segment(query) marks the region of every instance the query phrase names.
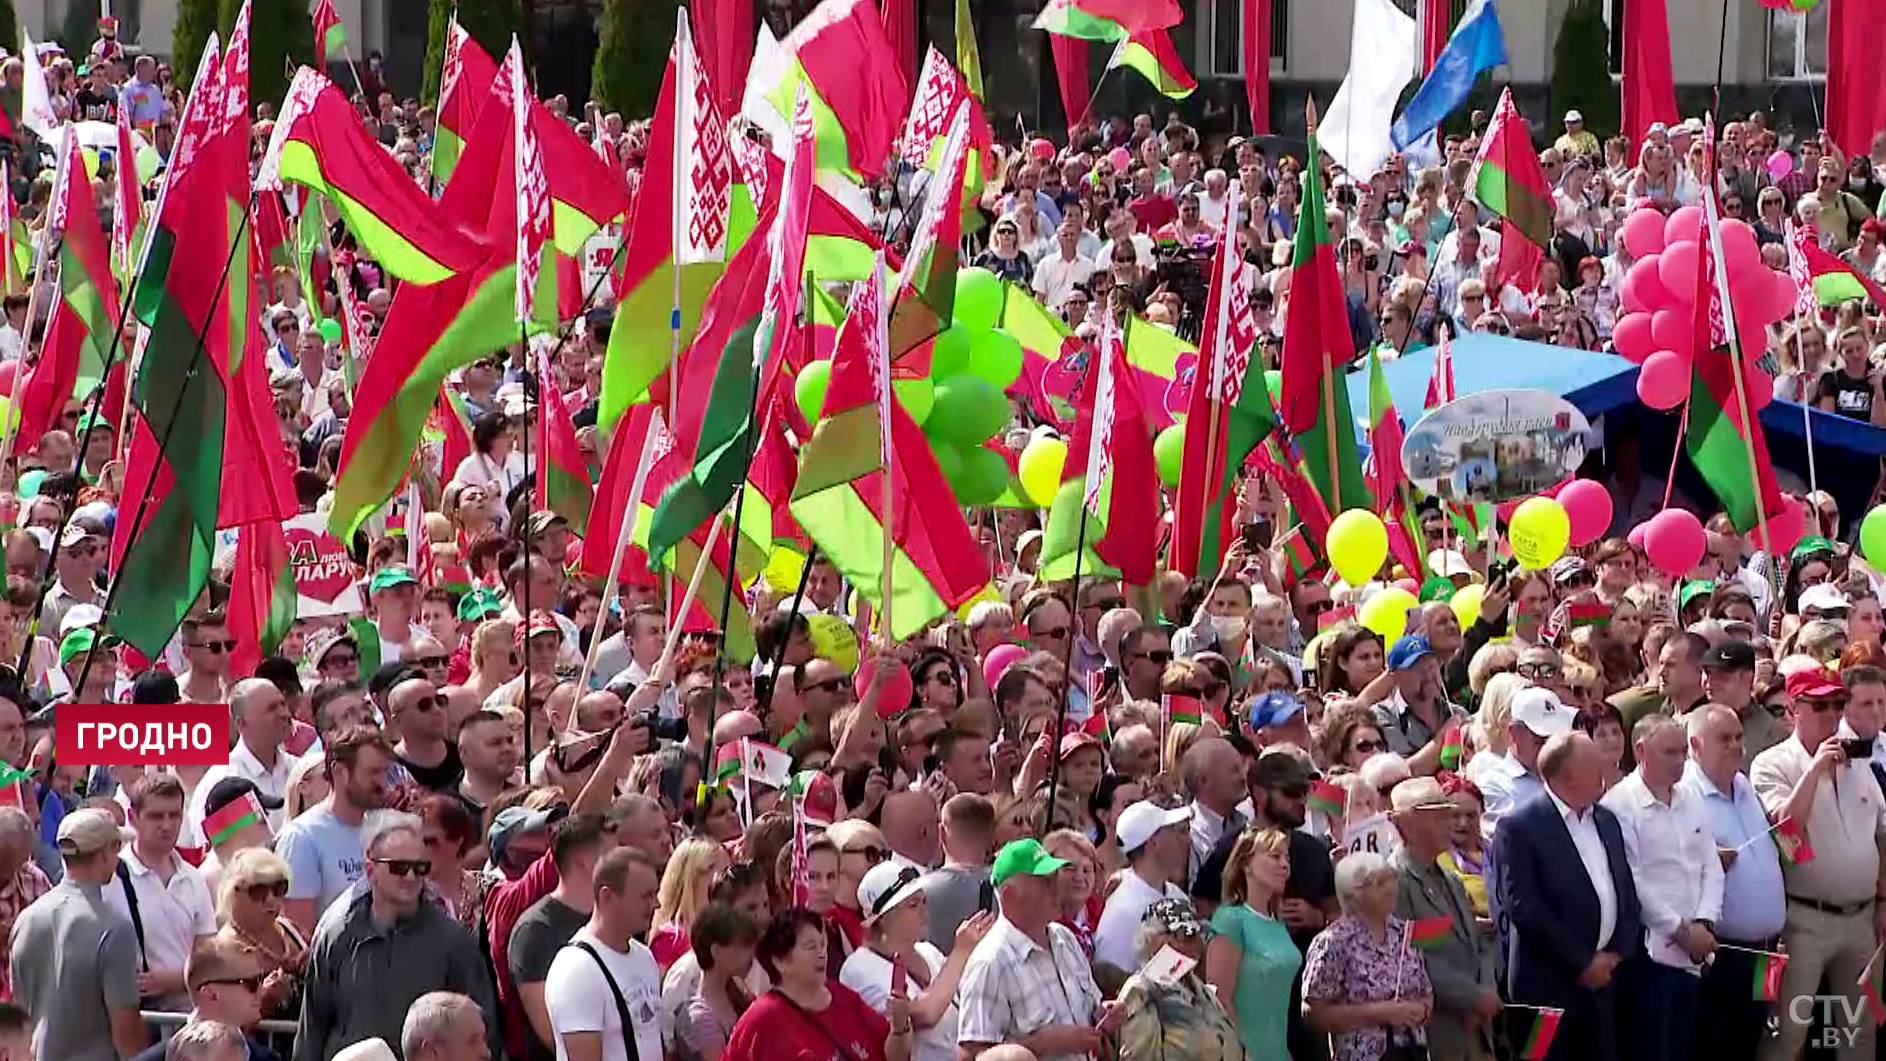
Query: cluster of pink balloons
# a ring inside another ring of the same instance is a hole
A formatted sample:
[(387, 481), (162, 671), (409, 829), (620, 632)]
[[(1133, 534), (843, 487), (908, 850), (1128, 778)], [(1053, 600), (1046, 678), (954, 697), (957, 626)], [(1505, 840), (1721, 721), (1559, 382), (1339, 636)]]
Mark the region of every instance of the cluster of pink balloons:
[(1574, 479), (1564, 484), (1551, 494), (1566, 512), (1570, 526), (1570, 546), (1581, 547), (1605, 537), (1613, 518), (1613, 503), (1609, 492), (1602, 483), (1588, 479)]
[[(1707, 549), (1707, 537), (1702, 522), (1694, 513), (1684, 509), (1668, 508), (1633, 528), (1628, 537), (1629, 542), (1643, 552), (1651, 564), (1672, 578), (1682, 578), (1702, 563)], [(1783, 494), (1783, 507), (1751, 535), (1754, 544), (1772, 555), (1783, 555), (1799, 541), (1806, 529), (1806, 508), (1801, 499)]]
[[(1696, 294), (1701, 255), (1707, 252), (1701, 208), (1687, 205), (1666, 217), (1654, 208), (1643, 206), (1626, 219), (1621, 230), (1625, 246), (1634, 261), (1622, 284), (1621, 299), (1626, 312), (1613, 330), (1616, 352), (1641, 366), (1637, 387), (1639, 397), (1649, 408), (1672, 410), (1690, 396), (1691, 360), (1695, 350)], [(1751, 414), (1772, 399), (1772, 384), (1754, 363), (1766, 348), (1766, 325), (1789, 315), (1797, 297), (1797, 287), (1788, 273), (1771, 270), (1762, 261), (1753, 228), (1738, 219), (1724, 219), (1719, 226), (1730, 295), (1729, 307), (1743, 360), (1741, 367)]]

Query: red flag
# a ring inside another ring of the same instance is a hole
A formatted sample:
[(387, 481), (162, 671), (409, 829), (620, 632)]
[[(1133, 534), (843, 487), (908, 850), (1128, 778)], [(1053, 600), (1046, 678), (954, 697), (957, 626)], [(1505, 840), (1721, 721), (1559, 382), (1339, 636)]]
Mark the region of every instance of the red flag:
[(337, 50), (345, 46), (343, 23), (330, 0), (319, 0), (312, 14), (314, 43), (317, 69), (324, 71), (331, 58), (330, 45)]
[(1886, 20), (1886, 0), (1840, 0), (1830, 5), (1826, 33), (1827, 65), (1825, 129), (1839, 148), (1851, 156), (1866, 155), (1876, 132), (1886, 125), (1886, 70), (1882, 69), (1876, 50), (1867, 45), (1878, 40), (1880, 24)]
[(540, 350), (538, 361), (539, 405), (538, 471), (535, 495), (537, 509), (554, 511), (569, 521), (572, 527), (587, 527), (592, 509), (593, 490), (569, 412), (557, 390), (548, 352)]
[[(1140, 585), (1151, 582), (1155, 573), (1161, 492), (1152, 453), (1153, 432), (1137, 388), (1126, 384), (1130, 378), (1122, 341), (1104, 342), (1093, 357), (1110, 359), (1111, 371), (1102, 371), (1099, 363), (1090, 366), (1084, 383), (1079, 415), (1069, 447), (1063, 481), (1084, 475), (1111, 476), (1110, 496), (1106, 498), (1106, 511), (1098, 514), (1107, 529), (1099, 542), (1091, 544), (1097, 556), (1119, 570), (1126, 581)], [(1104, 484), (1089, 482), (1086, 493), (1097, 501)], [(1110, 377), (1114, 384), (1102, 390), (1103, 377)], [(1102, 467), (1092, 467), (1096, 455)]]
[(1242, 48), (1245, 87), (1254, 135), (1270, 135), (1270, 57), (1272, 46), (1272, 0), (1242, 0), (1243, 23)]
[(880, 16), (898, 70), (907, 81), (915, 71), (918, 32), (915, 0), (880, 0)]
[[(231, 376), (226, 394), (222, 456), (222, 481), (217, 518), (218, 529), (260, 522), (278, 522), (292, 517), (300, 510), (293, 486), (293, 464), (282, 436), (270, 383), (272, 354), (255, 313), (245, 311), (249, 301), (240, 294), (231, 300), (232, 325), (240, 325), (244, 340), (240, 351), (230, 350)], [(247, 258), (251, 275), (259, 265), (260, 254), (252, 228)], [(233, 269), (228, 287), (239, 286)]]
[[(637, 472), (645, 463), (652, 468), (663, 459), (673, 443), (668, 442), (654, 403), (641, 403), (630, 407), (612, 434), (586, 527), (583, 531), (584, 546), (578, 564), (579, 573), (594, 578), (607, 578), (624, 519), (634, 519), (646, 499), (653, 501), (649, 488), (651, 473), (644, 473), (641, 494), (632, 493)], [(632, 543), (626, 547), (620, 579), (632, 585), (650, 587), (659, 584), (642, 549)]]
[(753, 56), (756, 28), (752, 0), (690, 0), (690, 13), (701, 49), (700, 58), (720, 114), (730, 115), (738, 113)]
[(1450, 0), (1422, 0), (1421, 19), (1421, 36), (1422, 58), (1421, 69), (1424, 75), (1432, 72), (1439, 56), (1445, 48), (1450, 33), (1451, 7)]
[(1431, 410), (1441, 405), (1454, 400), (1456, 396), (1451, 348), (1451, 327), (1444, 323), (1439, 326), (1439, 341), (1428, 386), (1423, 405), (1424, 410)]
[(236, 645), (229, 662), (231, 676), (249, 676), (262, 658), (276, 651), (298, 614), (298, 598), (287, 541), (280, 522), (265, 521), (246, 525), (239, 533), (234, 566), (230, 578), (230, 599), (227, 608), (228, 625)]
[(1088, 42), (1080, 38), (1050, 33), (1048, 37), (1060, 96), (1070, 135), (1085, 118), (1090, 91), (1088, 72)]
[(1622, 16), (1625, 28), (1621, 84), (1622, 104), (1622, 134), (1632, 145), (1630, 157), (1634, 160), (1650, 126), (1657, 121), (1674, 126), (1680, 119), (1675, 97), (1666, 0), (1624, 0)]

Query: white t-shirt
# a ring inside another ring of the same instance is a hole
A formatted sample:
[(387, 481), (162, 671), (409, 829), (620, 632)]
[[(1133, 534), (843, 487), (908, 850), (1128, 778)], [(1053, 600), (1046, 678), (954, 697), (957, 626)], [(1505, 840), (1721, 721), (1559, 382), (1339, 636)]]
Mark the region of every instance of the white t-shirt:
[[(872, 1008), (887, 1019), (893, 963), (869, 948), (859, 948), (846, 959), (839, 975), (839, 982), (854, 991)], [(911, 1053), (911, 1061), (954, 1061), (957, 1055), (958, 1011), (953, 1001), (933, 1026), (915, 1030)], [(946, 956), (928, 941), (919, 941), (915, 948), (927, 967), (930, 979), (934, 980), (946, 962)], [(922, 990), (912, 978), (906, 990), (913, 996)]]
[[(572, 945), (564, 947), (555, 958), (546, 977), (544, 994), (556, 1042), (557, 1061), (569, 1061), (562, 1035), (569, 1033), (600, 1032), (604, 1061), (628, 1061), (619, 1014), (609, 986), (594, 958)], [(587, 926), (575, 933), (571, 943), (586, 942), (601, 956), (622, 995), (634, 1024), (639, 1055), (644, 1061), (662, 1057), (665, 1015), (661, 1002), (661, 972), (647, 947), (631, 940), (626, 954), (597, 939)]]

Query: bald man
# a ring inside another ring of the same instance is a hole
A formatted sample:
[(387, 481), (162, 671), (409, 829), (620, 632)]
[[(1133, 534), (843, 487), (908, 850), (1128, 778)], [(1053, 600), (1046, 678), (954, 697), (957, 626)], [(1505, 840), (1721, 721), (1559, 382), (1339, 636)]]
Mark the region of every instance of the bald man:
[(762, 737), (764, 728), (759, 718), (751, 712), (740, 710), (734, 710), (725, 713), (716, 720), (713, 730), (713, 741), (716, 746), (731, 744), (743, 739), (758, 739)]
[(934, 869), (941, 861), (938, 830), (939, 814), (935, 800), (928, 791), (918, 789), (897, 791), (887, 794), (883, 801), (880, 817), (880, 828), (887, 844), (893, 853), (925, 869)]
[[(277, 801), (284, 799), (288, 778), (297, 759), (281, 749), (293, 726), (285, 698), (277, 687), (265, 679), (249, 678), (237, 682), (230, 691), (229, 703), (232, 725), (238, 738), (226, 764), (210, 767), (191, 791), (188, 810), (179, 846), (192, 848), (204, 846), (201, 829), (208, 792), (225, 777), (239, 777), (252, 782), (261, 793)], [(284, 823), (280, 802), (275, 810), (267, 812), (271, 829), (278, 832)]]

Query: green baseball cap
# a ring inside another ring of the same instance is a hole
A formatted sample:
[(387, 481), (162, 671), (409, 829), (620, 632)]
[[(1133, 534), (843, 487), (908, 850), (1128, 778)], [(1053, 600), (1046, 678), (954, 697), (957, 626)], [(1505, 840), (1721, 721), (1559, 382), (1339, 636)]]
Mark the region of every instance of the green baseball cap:
[(369, 579), (369, 592), (374, 593), (404, 585), (419, 585), (418, 580), (405, 565), (390, 565), (377, 570)]
[(1832, 542), (1823, 536), (1807, 536), (1800, 539), (1790, 552), (1789, 556), (1791, 560), (1819, 553), (1834, 554), (1836, 550)]
[(1017, 875), (1045, 877), (1050, 876), (1070, 863), (1066, 860), (1054, 857), (1045, 852), (1038, 840), (1032, 839), (1013, 840), (1001, 849), (993, 862), (991, 870), (991, 884), (999, 886)]
[(480, 588), (467, 593), (458, 603), (456, 609), (456, 618), (461, 621), (471, 622), (502, 614), (503, 605), (491, 590)]
[(91, 430), (96, 428), (115, 432), (115, 426), (103, 416), (94, 413), (90, 410), (87, 410), (80, 415), (76, 425), (76, 435), (81, 439)]
[(1436, 576), (1428, 579), (1421, 584), (1418, 600), (1423, 603), (1448, 600), (1456, 590), (1455, 585), (1447, 578)]
[(1681, 587), (1678, 594), (1678, 610), (1685, 608), (1696, 598), (1712, 596), (1715, 587), (1713, 583), (1700, 580), (1695, 580), (1684, 583)]
[(99, 648), (108, 648), (118, 643), (120, 639), (114, 636), (106, 635), (102, 639), (95, 628), (86, 627), (73, 630), (64, 636), (59, 645), (59, 659), (61, 666), (65, 666), (76, 656), (82, 653), (87, 653)]

